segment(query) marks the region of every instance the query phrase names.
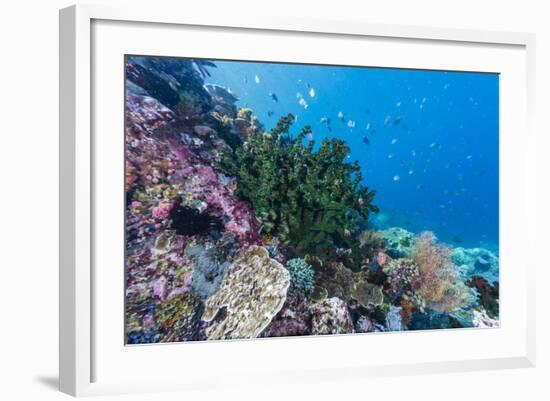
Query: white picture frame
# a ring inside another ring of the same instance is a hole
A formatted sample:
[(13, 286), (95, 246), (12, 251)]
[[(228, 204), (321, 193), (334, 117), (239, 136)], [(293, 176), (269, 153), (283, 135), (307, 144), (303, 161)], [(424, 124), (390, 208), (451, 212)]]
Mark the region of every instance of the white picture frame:
[[(533, 124), (535, 76), (534, 71), (534, 34), (493, 32), (363, 23), (343, 21), (321, 21), (247, 15), (238, 20), (226, 20), (223, 15), (190, 15), (181, 10), (149, 8), (118, 8), (94, 5), (79, 5), (60, 10), (60, 338), (60, 390), (74, 396), (174, 389), (206, 389), (210, 386), (269, 385), (275, 374), (278, 382), (348, 378), (361, 379), (374, 376), (530, 367), (535, 365), (535, 318), (534, 269), (533, 234), (505, 237), (502, 242), (510, 251), (501, 260), (518, 261), (519, 256), (510, 244), (516, 244), (525, 250), (521, 264), (521, 272), (511, 272), (502, 297), (508, 294), (515, 302), (501, 307), (514, 309), (514, 319), (503, 320), (500, 333), (513, 332), (510, 337), (492, 338), (496, 334), (483, 334), (479, 331), (445, 331), (443, 341), (468, 342), (484, 336), (487, 342), (509, 341), (510, 350), (501, 352), (497, 345), (490, 353), (473, 352), (463, 358), (444, 355), (421, 361), (413, 355), (386, 363), (377, 362), (337, 360), (338, 349), (360, 345), (364, 341), (403, 342), (403, 348), (414, 333), (396, 334), (391, 337), (331, 336), (320, 339), (265, 339), (257, 341), (193, 344), (186, 349), (179, 345), (161, 345), (142, 347), (124, 362), (105, 359), (107, 337), (99, 336), (96, 327), (100, 322), (103, 328), (109, 324), (98, 311), (94, 297), (105, 276), (94, 274), (97, 261), (94, 244), (98, 224), (96, 209), (98, 154), (103, 148), (94, 141), (93, 132), (98, 124), (94, 100), (93, 78), (101, 69), (94, 57), (105, 43), (99, 32), (94, 43), (94, 24), (115, 30), (106, 32), (112, 35), (120, 30), (134, 29), (136, 33), (145, 27), (157, 26), (156, 35), (163, 35), (163, 29), (196, 28), (249, 35), (259, 32), (268, 36), (277, 34), (357, 40), (367, 39), (425, 44), (457, 46), (457, 50), (471, 48), (484, 52), (485, 48), (510, 49), (510, 55), (517, 63), (520, 73), (509, 70), (510, 82), (522, 95), (516, 101), (520, 108), (516, 111), (501, 98), (502, 109), (510, 113), (510, 124), (521, 129), (521, 146), (514, 137), (506, 137), (501, 146), (501, 169), (510, 179), (504, 191), (508, 203), (501, 208), (501, 218), (525, 233), (535, 233), (535, 135)], [(133, 380), (112, 374), (103, 377), (100, 367), (109, 364), (120, 370), (118, 363), (163, 361), (176, 352), (194, 358), (213, 349), (220, 359), (243, 354), (245, 359), (285, 352), (313, 353), (321, 343), (329, 358), (317, 360), (312, 356), (310, 363), (297, 364), (291, 371), (274, 362), (272, 367), (258, 361), (251, 371), (243, 361), (231, 372), (231, 365), (220, 362), (210, 372), (201, 364), (185, 375), (163, 375), (162, 368), (147, 380)], [(415, 337), (420, 345), (433, 341), (433, 333), (423, 333)], [(498, 63), (505, 64), (505, 54), (492, 70), (499, 72)], [(113, 48), (122, 41), (111, 35)], [(457, 69), (469, 69), (467, 59)], [(113, 291), (105, 297), (123, 297)], [(120, 348), (125, 346), (119, 332), (113, 334), (120, 337)], [(510, 160), (516, 160), (514, 171), (510, 169)], [(122, 70), (112, 72), (122, 77)], [(108, 169), (118, 168), (108, 162)], [(120, 121), (124, 110), (119, 107)]]

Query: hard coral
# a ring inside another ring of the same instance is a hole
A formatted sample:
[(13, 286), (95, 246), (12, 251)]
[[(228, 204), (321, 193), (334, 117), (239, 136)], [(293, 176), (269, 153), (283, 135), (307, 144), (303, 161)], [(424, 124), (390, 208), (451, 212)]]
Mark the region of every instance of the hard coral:
[(385, 245), (386, 251), (392, 258), (408, 257), (410, 256), (414, 242), (414, 235), (410, 232), (400, 227), (392, 227), (379, 232), (383, 239)]
[(311, 308), (312, 316), (312, 334), (340, 334), (351, 333), (353, 330), (353, 326), (350, 314), (345, 302), (338, 298), (333, 297), (325, 300), (321, 303), (314, 304)]
[(419, 274), (419, 267), (412, 259), (404, 258), (392, 260), (382, 268), (383, 272), (387, 275), (387, 285), (385, 291), (393, 301), (395, 301), (405, 294), (410, 296), (413, 290), (411, 285), (413, 281)]
[(314, 272), (311, 266), (303, 259), (299, 258), (295, 258), (287, 261), (285, 266), (290, 274), (291, 282), (289, 290), (289, 294), (305, 297), (314, 290)]
[(284, 266), (269, 257), (268, 251), (264, 247), (253, 246), (246, 250), (242, 251), (237, 255), (222, 282), (218, 291), (206, 300), (205, 311), (202, 318), (205, 322), (212, 322), (206, 329), (207, 338), (211, 340), (255, 338), (262, 332), (281, 309), (285, 301), (290, 281), (290, 275)]
[(383, 295), (381, 287), (375, 285), (367, 282), (366, 280), (355, 281), (352, 286), (351, 293), (352, 297), (361, 305), (364, 307), (368, 307), (369, 305), (376, 306), (381, 305), (383, 301)]
[(313, 140), (304, 146), (303, 141), (312, 131), (307, 125), (295, 139), (288, 137), (288, 130), (295, 117), (289, 115), (279, 121), (276, 127), (268, 133), (259, 132), (251, 135), (247, 142), (232, 152), (224, 152), (219, 168), (226, 175), (238, 177), (237, 194), (251, 203), (263, 224), (263, 232), (277, 236), (289, 246), (292, 256), (304, 256), (309, 253), (320, 254), (330, 248), (339, 247), (350, 247), (349, 232), (357, 229), (367, 218), (370, 212), (376, 212), (377, 208), (372, 203), (375, 193), (361, 185), (362, 177), (358, 164), (349, 164), (345, 160), (350, 148), (342, 141), (335, 139), (322, 141), (319, 149), (315, 152)]

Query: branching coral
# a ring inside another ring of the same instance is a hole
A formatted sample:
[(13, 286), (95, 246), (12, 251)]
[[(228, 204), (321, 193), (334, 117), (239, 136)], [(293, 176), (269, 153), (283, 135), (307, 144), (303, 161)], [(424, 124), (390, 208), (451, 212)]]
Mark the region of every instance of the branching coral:
[(304, 297), (314, 290), (314, 272), (311, 266), (301, 258), (295, 258), (287, 261), (286, 265), (285, 265), (290, 274), (291, 282), (289, 290), (289, 294)]
[(420, 297), (425, 301), (427, 307), (436, 311), (445, 312), (451, 312), (467, 305), (470, 299), (471, 295), (469, 290), (464, 283), (460, 280), (458, 272), (452, 263), (450, 258), (451, 252), (449, 248), (436, 242), (435, 236), (430, 232), (425, 232), (420, 234), (414, 243), (412, 252), (413, 260), (418, 265), (419, 275), (412, 281), (412, 286)]
[(225, 175), (238, 177), (237, 195), (250, 202), (263, 224), (263, 232), (277, 236), (290, 248), (291, 256), (303, 256), (307, 254), (320, 254), (330, 248), (344, 247), (351, 248), (351, 233), (368, 218), (369, 213), (378, 211), (372, 203), (375, 193), (361, 185), (362, 177), (359, 165), (345, 162), (350, 149), (341, 139), (323, 140), (318, 150), (314, 150), (314, 142), (303, 143), (311, 132), (310, 126), (305, 126), (295, 139), (287, 135), (294, 118), (291, 114), (280, 120), (276, 127), (267, 133), (257, 132), (250, 135), (247, 142), (232, 152), (224, 152), (219, 168)]

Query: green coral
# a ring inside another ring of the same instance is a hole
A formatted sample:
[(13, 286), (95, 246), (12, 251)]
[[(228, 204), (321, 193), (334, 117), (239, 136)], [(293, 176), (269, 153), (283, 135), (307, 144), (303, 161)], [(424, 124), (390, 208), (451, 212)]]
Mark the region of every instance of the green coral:
[(237, 195), (251, 203), (263, 225), (264, 233), (276, 236), (289, 248), (291, 256), (304, 256), (308, 254), (321, 254), (329, 249), (353, 247), (353, 233), (368, 219), (369, 213), (379, 210), (371, 203), (376, 193), (361, 185), (362, 175), (358, 163), (350, 164), (345, 161), (350, 150), (343, 140), (335, 139), (324, 139), (318, 149), (314, 151), (314, 141), (310, 140), (304, 145), (305, 140), (313, 131), (306, 125), (294, 139), (288, 133), (295, 116), (289, 114), (279, 120), (275, 128), (266, 133), (258, 132), (250, 136), (247, 142), (233, 151), (224, 152), (219, 167), (224, 174), (238, 177)]
[(306, 296), (314, 290), (314, 271), (311, 265), (310, 265), (301, 258), (295, 258), (287, 261), (285, 266), (289, 272), (291, 281), (290, 288), (291, 293), (302, 296)]

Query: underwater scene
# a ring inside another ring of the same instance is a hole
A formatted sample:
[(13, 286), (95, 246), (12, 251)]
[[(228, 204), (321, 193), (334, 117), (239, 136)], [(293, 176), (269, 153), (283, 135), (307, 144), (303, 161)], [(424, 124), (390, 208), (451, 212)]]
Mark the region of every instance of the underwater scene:
[(499, 74), (347, 66), (216, 60), (147, 56), (125, 56), (125, 342), (129, 344), (467, 328), (499, 328)]

